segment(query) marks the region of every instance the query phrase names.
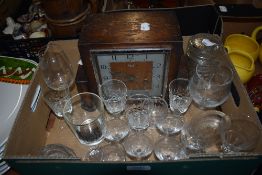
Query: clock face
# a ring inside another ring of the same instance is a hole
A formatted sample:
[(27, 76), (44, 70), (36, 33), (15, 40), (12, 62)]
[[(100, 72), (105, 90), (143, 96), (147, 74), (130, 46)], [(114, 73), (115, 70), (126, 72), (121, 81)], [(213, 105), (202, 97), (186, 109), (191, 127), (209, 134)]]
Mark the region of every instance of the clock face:
[(162, 49), (153, 49), (125, 50), (121, 50), (113, 51), (115, 50), (106, 51), (96, 50), (91, 52), (92, 58), (92, 63), (94, 67), (96, 81), (100, 84), (109, 79), (118, 79), (123, 81), (127, 85), (128, 91), (128, 95), (137, 94), (145, 94), (151, 96), (163, 96), (164, 94), (167, 81), (168, 62), (170, 50), (160, 48)]

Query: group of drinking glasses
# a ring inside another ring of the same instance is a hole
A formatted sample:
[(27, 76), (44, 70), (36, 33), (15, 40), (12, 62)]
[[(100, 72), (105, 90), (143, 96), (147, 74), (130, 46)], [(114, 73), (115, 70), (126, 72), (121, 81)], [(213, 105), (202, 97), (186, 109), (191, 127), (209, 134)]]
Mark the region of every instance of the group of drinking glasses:
[[(199, 153), (222, 152), (227, 153), (253, 150), (260, 135), (260, 128), (253, 122), (246, 120), (246, 115), (238, 120), (233, 120), (227, 115), (215, 109), (226, 101), (230, 93), (233, 76), (232, 67), (217, 61), (216, 64), (209, 64), (202, 59), (191, 69), (189, 79), (183, 78), (177, 78), (171, 81), (168, 86), (168, 102), (162, 97), (151, 97), (144, 94), (128, 94), (128, 89), (126, 85), (123, 81), (116, 79), (107, 80), (98, 86), (98, 94), (87, 92), (79, 93), (71, 97), (70, 95), (55, 101), (55, 105), (49, 105), (57, 116), (64, 117), (66, 122), (81, 144), (87, 145), (90, 149), (84, 157), (90, 161), (125, 161), (129, 159), (141, 160), (148, 159), (153, 153), (158, 160), (176, 160), (189, 158), (192, 153)], [(199, 44), (192, 47), (194, 51), (190, 52), (195, 58), (197, 56), (195, 50), (199, 46), (200, 40), (205, 47), (216, 47), (209, 37), (203, 39), (202, 35), (197, 35), (191, 39), (196, 42), (190, 45)], [(192, 120), (185, 122), (184, 116), (192, 102), (201, 109), (205, 109), (203, 113), (198, 116), (192, 116)], [(59, 92), (68, 91), (68, 87), (61, 90), (53, 88), (51, 85), (61, 86), (46, 75), (45, 81), (53, 91)], [(72, 82), (67, 80), (69, 72), (67, 71), (64, 76), (57, 78), (65, 82)], [(55, 76), (54, 72), (42, 71), (51, 77)], [(52, 99), (55, 95), (48, 95)], [(45, 70), (43, 64), (42, 62), (42, 70)], [(227, 53), (223, 52), (223, 57)], [(249, 127), (244, 129), (244, 125)], [(204, 49), (201, 45), (200, 49)], [(61, 70), (66, 70), (65, 67)]]
[[(72, 97), (66, 104), (64, 108), (64, 117), (72, 130), (81, 143), (91, 147), (85, 158), (91, 161), (125, 161), (127, 156), (131, 159), (148, 159), (153, 151), (159, 160), (173, 160), (186, 158), (186, 153), (183, 145), (177, 135), (183, 127), (183, 120), (181, 116), (188, 108), (192, 101), (188, 91), (188, 80), (184, 79), (176, 79), (171, 82), (169, 87), (170, 97), (170, 105), (172, 112), (170, 112), (168, 104), (164, 98), (158, 97), (152, 97), (142, 94), (138, 94), (128, 95), (127, 85), (122, 81), (115, 79), (110, 79), (99, 85), (99, 95), (89, 92), (80, 93)], [(159, 139), (155, 140), (153, 134), (156, 130), (160, 136)], [(106, 140), (106, 143), (101, 141)], [(155, 131), (150, 132), (151, 129)], [(105, 107), (107, 112), (103, 108)]]

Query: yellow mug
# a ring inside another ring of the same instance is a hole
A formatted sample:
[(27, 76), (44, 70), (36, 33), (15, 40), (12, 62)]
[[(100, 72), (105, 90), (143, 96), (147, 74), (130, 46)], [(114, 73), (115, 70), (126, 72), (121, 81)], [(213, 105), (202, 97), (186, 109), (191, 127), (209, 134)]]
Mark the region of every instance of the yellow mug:
[(247, 53), (240, 50), (230, 50), (229, 48), (228, 53), (229, 57), (235, 68), (239, 76), (242, 83), (247, 83), (254, 74), (255, 70), (255, 66), (253, 58), (248, 54)]
[[(259, 27), (256, 27), (252, 33), (251, 37), (255, 40), (256, 40), (258, 32), (262, 31), (262, 26), (257, 26)], [(261, 43), (259, 51), (259, 59), (262, 64), (262, 43)]]
[(251, 56), (253, 58), (254, 62), (257, 60), (259, 52), (259, 45), (256, 40), (251, 37), (248, 36), (243, 34), (232, 34), (228, 36), (227, 36), (224, 43), (225, 47), (232, 51), (237, 50), (241, 50), (239, 51), (245, 52)]

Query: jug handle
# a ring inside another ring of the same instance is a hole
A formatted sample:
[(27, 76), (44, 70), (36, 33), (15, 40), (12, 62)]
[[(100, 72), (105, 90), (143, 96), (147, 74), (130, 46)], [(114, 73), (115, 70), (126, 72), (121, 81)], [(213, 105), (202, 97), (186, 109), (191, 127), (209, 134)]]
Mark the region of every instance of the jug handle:
[(262, 30), (262, 26), (259, 26), (255, 28), (252, 33), (251, 36), (255, 41), (258, 33), (258, 32)]

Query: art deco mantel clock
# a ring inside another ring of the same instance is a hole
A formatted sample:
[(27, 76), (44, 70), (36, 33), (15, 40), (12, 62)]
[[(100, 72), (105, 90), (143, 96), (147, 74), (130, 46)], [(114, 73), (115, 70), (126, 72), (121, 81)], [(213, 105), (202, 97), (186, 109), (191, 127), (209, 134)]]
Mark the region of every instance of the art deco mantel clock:
[(128, 94), (145, 94), (151, 96), (165, 96), (168, 84), (177, 75), (180, 58), (182, 54), (182, 38), (178, 21), (175, 12), (171, 10), (143, 10), (141, 11), (119, 11), (96, 14), (91, 15), (87, 18), (86, 23), (83, 27), (78, 44), (81, 57), (88, 80), (88, 90), (97, 93), (98, 85), (108, 79), (119, 79), (125, 82), (128, 88)]

